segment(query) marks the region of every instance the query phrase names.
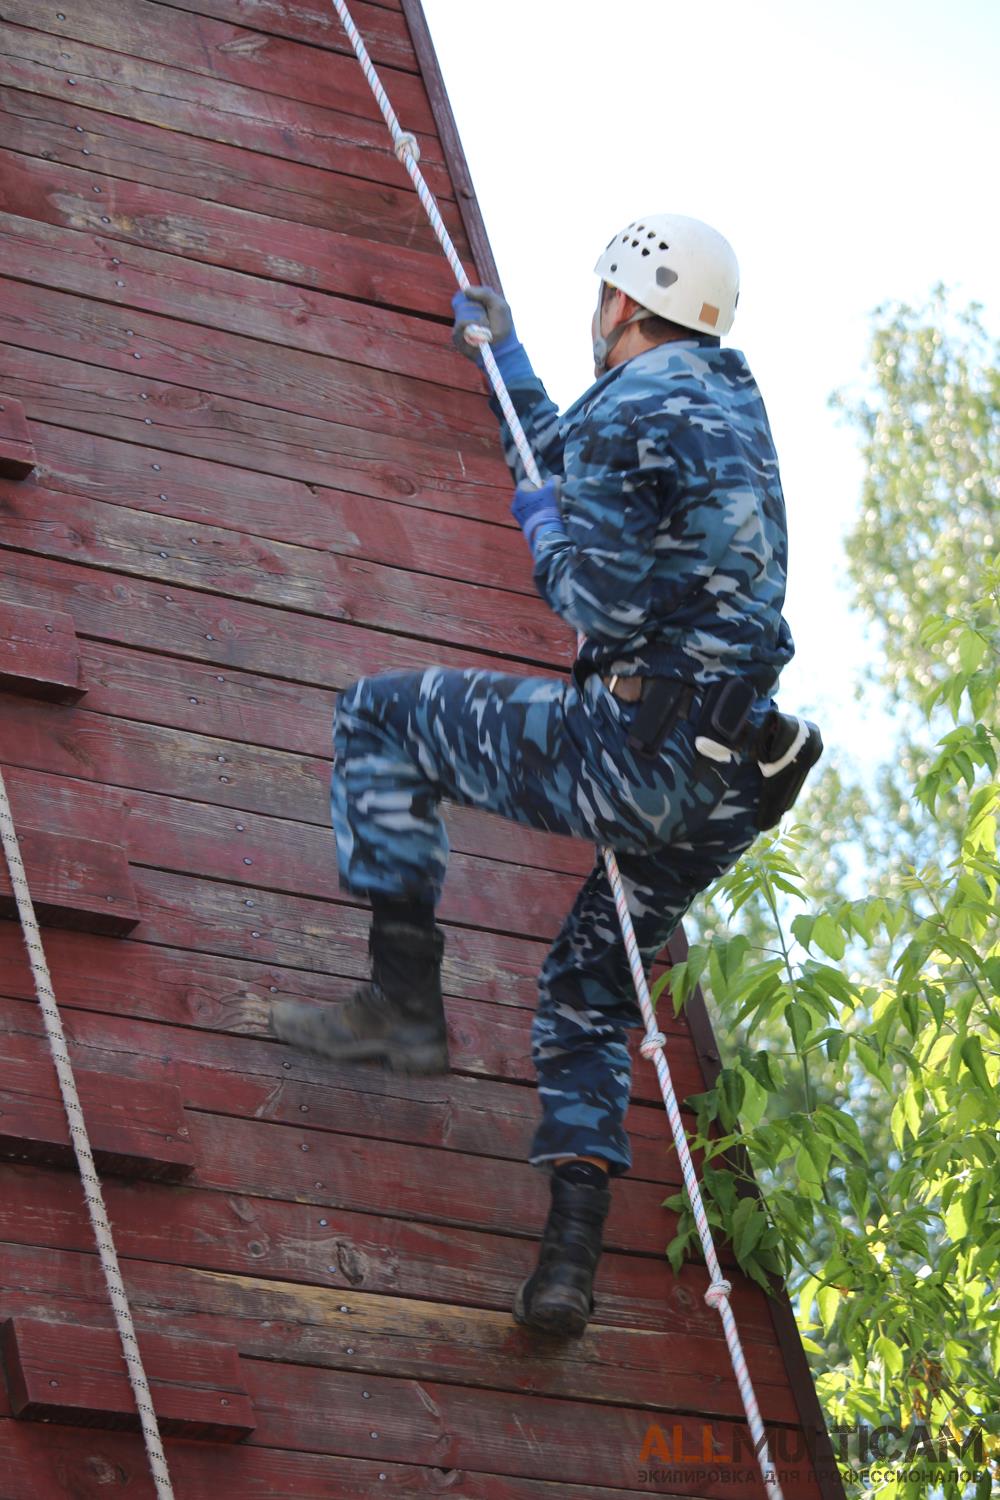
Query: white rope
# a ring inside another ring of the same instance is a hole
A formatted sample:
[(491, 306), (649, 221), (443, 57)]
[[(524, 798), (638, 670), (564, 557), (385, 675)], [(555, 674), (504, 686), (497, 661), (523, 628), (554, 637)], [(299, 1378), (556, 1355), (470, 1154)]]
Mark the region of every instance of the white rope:
[[(706, 1301), (719, 1312), (764, 1482), (774, 1500), (783, 1500), (782, 1490), (769, 1451), (764, 1428), (729, 1299), (731, 1284), (723, 1277), (690, 1154), (664, 1050), (665, 1037), (658, 1027), (615, 853), (607, 847), (602, 852), (647, 1033), (639, 1051), (655, 1066), (710, 1276)], [(452, 242), (434, 198), (419, 169), (412, 135), (403, 131), (344, 0), (331, 0), (342, 22), (392, 137), (394, 149), (409, 174), (461, 291), (471, 284)], [(466, 329), (466, 338), (480, 346), (485, 368), (528, 478), (538, 487), (544, 482), (489, 345), (490, 331), (477, 324)]]
[(175, 1500), (162, 1442), (104, 1201), (59, 1012), (40, 935), (3, 774), (0, 769), (0, 839), (11, 880), (38, 999), (66, 1113), (85, 1198), (137, 1408), (158, 1500)]

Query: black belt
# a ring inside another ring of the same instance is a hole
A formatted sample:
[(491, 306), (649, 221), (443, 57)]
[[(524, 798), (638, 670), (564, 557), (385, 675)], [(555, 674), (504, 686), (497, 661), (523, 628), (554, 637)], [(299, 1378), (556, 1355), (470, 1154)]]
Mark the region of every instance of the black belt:
[(730, 762), (736, 755), (757, 761), (764, 776), (764, 789), (758, 809), (757, 826), (761, 831), (773, 827), (794, 803), (808, 773), (823, 751), (822, 737), (815, 725), (772, 709), (758, 726), (748, 723), (750, 711), (758, 696), (756, 687), (745, 678), (730, 677), (701, 688), (665, 677), (602, 675), (603, 684), (621, 701), (640, 705), (632, 721), (627, 742), (630, 748), (644, 755), (656, 755), (680, 719), (694, 719), (697, 737), (695, 745), (703, 761)]

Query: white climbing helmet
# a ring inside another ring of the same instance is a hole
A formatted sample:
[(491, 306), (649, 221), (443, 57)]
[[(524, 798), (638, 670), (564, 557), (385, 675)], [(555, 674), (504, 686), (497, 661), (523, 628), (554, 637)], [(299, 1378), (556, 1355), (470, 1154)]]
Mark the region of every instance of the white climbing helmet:
[(594, 267), (597, 275), (653, 313), (688, 328), (718, 336), (728, 333), (733, 323), (739, 291), (739, 267), (730, 243), (717, 231), (699, 220), (675, 214), (659, 214), (637, 219), (611, 240)]

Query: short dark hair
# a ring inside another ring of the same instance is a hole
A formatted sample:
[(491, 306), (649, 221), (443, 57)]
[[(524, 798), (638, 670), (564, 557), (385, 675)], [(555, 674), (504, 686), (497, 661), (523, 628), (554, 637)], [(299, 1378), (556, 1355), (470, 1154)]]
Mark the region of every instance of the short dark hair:
[[(694, 331), (687, 327), (657, 315), (652, 314), (641, 321), (642, 334), (653, 342), (662, 342), (691, 337)], [(620, 290), (605, 280), (602, 292), (602, 308), (611, 291)]]

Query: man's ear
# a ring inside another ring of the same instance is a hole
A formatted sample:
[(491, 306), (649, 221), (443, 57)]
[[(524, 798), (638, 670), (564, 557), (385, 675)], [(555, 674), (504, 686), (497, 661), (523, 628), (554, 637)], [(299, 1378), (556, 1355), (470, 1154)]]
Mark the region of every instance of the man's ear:
[(627, 320), (639, 307), (639, 303), (617, 288), (613, 288), (605, 305), (611, 307), (615, 320), (615, 326)]

